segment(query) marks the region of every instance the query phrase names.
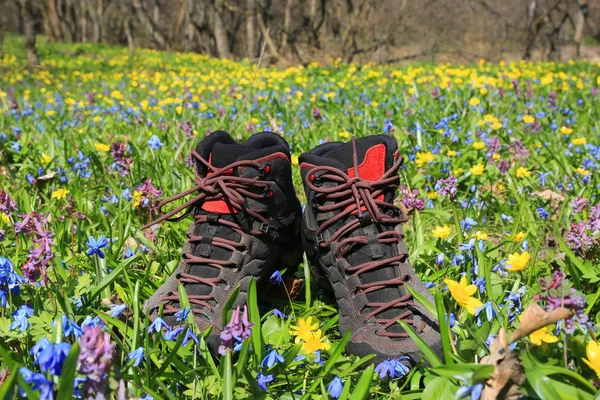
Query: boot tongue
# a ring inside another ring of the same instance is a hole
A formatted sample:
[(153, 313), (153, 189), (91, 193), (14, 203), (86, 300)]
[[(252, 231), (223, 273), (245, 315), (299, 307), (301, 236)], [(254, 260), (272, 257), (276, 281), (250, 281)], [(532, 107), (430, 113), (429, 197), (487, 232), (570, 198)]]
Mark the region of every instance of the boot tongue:
[[(357, 143), (358, 167), (358, 175), (363, 179), (367, 181), (375, 181), (381, 178), (385, 172), (392, 165), (386, 165), (387, 147), (382, 143), (376, 144), (370, 147), (360, 146), (360, 142)], [(352, 143), (348, 143), (335, 148), (324, 154), (323, 157), (334, 159), (339, 162), (338, 168), (342, 169), (351, 177), (355, 177), (355, 171), (353, 157), (353, 150)]]
[[(381, 178), (394, 162), (394, 154), (396, 149), (388, 149), (384, 143), (379, 143), (368, 146), (362, 146), (360, 139), (357, 143), (358, 167), (358, 175), (365, 181), (375, 181)], [(337, 147), (325, 153), (323, 157), (336, 160), (339, 164), (338, 168), (344, 170), (351, 177), (355, 177), (355, 171), (353, 159), (353, 151), (352, 142)], [(374, 270), (362, 273), (359, 278), (362, 283), (372, 283), (392, 279), (398, 276), (399, 272), (395, 266), (385, 266)], [(385, 303), (404, 295), (404, 289), (397, 287), (385, 287), (385, 288), (365, 294), (370, 302)], [(356, 249), (347, 255), (347, 261), (354, 266), (366, 263), (374, 260), (370, 245), (356, 246)], [(378, 243), (378, 248), (384, 258), (389, 258), (397, 255), (396, 246)], [(380, 230), (374, 224), (366, 227), (357, 229), (351, 235), (366, 235), (368, 230), (371, 234), (377, 234)], [(375, 318), (395, 318), (399, 313), (397, 309), (391, 309), (379, 313)], [(401, 332), (400, 325), (394, 325), (387, 329), (391, 332)], [(378, 199), (383, 200), (383, 194)]]

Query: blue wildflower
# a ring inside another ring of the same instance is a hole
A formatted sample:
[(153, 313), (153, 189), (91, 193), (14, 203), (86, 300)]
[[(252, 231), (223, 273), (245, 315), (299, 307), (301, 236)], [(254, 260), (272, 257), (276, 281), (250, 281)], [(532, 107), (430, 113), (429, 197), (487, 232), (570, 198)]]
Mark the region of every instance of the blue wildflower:
[(468, 397), (472, 400), (479, 400), (481, 396), (483, 388), (483, 383), (479, 383), (469, 386), (463, 386), (458, 389), (455, 396), (456, 399), (464, 399)]
[(337, 376), (328, 384), (327, 390), (331, 397), (335, 399), (339, 398), (343, 389), (343, 383), (341, 379)]
[(460, 220), (460, 225), (463, 230), (467, 232), (469, 232), (470, 231), (472, 227), (476, 226), (478, 223), (473, 219), (468, 217), (461, 221)]
[(443, 265), (445, 261), (445, 254), (443, 253), (439, 253), (436, 258), (436, 261), (435, 261), (437, 265)]
[(151, 333), (153, 330), (157, 333), (161, 332), (163, 328), (167, 328), (169, 331), (170, 327), (161, 317), (157, 317), (148, 328), (148, 332)]
[(34, 357), (34, 364), (39, 364), (41, 372), (49, 372), (54, 375), (59, 376), (62, 371), (62, 367), (67, 356), (71, 348), (71, 343), (62, 342), (57, 344), (50, 343), (47, 338), (43, 338), (31, 349), (31, 353)]
[(127, 305), (123, 304), (118, 305), (116, 304), (109, 304), (109, 306), (111, 309), (110, 313), (111, 317), (115, 318), (119, 316), (121, 314), (127, 309)]
[(190, 330), (192, 329), (187, 328), (186, 330), (186, 334), (183, 341), (182, 340), (182, 345), (184, 348), (188, 344), (190, 340), (193, 340), (198, 346), (199, 341), (197, 336)]
[(274, 308), (273, 311), (273, 315), (274, 315), (282, 319), (284, 319), (288, 316), (277, 308)]
[(105, 256), (104, 252), (101, 249), (108, 246), (108, 241), (102, 234), (98, 240), (90, 236), (88, 240), (87, 245), (89, 248), (87, 254), (89, 257), (97, 253), (98, 257), (103, 259)]
[(177, 328), (172, 328), (167, 331), (163, 336), (163, 339), (166, 340), (172, 341), (176, 341), (179, 334), (179, 333), (183, 331), (184, 329), (183, 327), (179, 327)]
[(488, 301), (480, 307), (476, 309), (475, 315), (477, 318), (477, 325), (481, 327), (482, 323), (480, 315), (484, 310), (485, 312), (486, 318), (488, 322), (492, 321), (496, 316), (496, 312), (492, 303)]
[(282, 277), (280, 271), (277, 270), (270, 276), (270, 280), (272, 284), (276, 285), (280, 285), (282, 282)]
[(283, 357), (277, 353), (278, 352), (274, 349), (269, 352), (269, 354), (262, 360), (261, 365), (264, 369), (266, 367), (271, 369), (276, 362), (283, 363), (284, 361)]
[(269, 390), (267, 384), (273, 381), (274, 379), (273, 375), (263, 375), (260, 371), (257, 377), (257, 382), (261, 390), (265, 391)]
[(135, 350), (129, 353), (126, 358), (133, 361), (133, 366), (136, 367), (140, 364), (144, 357), (144, 348), (140, 347)]
[(10, 323), (9, 329), (12, 330), (19, 329), (20, 332), (24, 332), (29, 326), (28, 317), (32, 317), (34, 310), (26, 304), (25, 304), (20, 307), (13, 313), (14, 321)]
[(83, 334), (83, 330), (82, 328), (78, 326), (76, 322), (70, 319), (64, 314), (62, 316), (62, 324), (63, 336), (66, 337), (72, 335), (77, 339)]
[(175, 313), (176, 320), (179, 322), (184, 322), (187, 318), (191, 310), (189, 309), (191, 308), (185, 308)]
[(159, 138), (155, 135), (153, 135), (148, 141), (148, 146), (153, 150), (160, 150), (160, 149), (163, 145), (163, 144)]
[[(48, 380), (43, 374), (37, 373), (30, 370), (25, 367), (23, 367), (18, 370), (26, 384), (31, 385), (31, 389), (35, 390), (40, 392), (40, 400), (53, 400), (53, 385), (52, 381)], [(26, 393), (20, 385), (19, 390), (21, 397), (27, 397)]]

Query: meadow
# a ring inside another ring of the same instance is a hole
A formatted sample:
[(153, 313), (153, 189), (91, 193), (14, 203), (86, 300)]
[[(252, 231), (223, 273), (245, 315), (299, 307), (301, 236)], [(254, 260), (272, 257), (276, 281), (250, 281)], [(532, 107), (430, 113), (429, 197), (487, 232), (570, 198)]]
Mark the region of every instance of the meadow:
[[(600, 65), (585, 60), (563, 64), (551, 62), (481, 63), (467, 66), (418, 64), (407, 66), (347, 65), (336, 62), (280, 69), (189, 54), (138, 50), (132, 58), (124, 48), (40, 42), (40, 68), (26, 69), (22, 38), (8, 37), (0, 58), (0, 398), (52, 398), (234, 399), (419, 399), (487, 398), (500, 381), (516, 371), (510, 392), (540, 399), (593, 399), (600, 384), (600, 350), (596, 336), (599, 314), (600, 160)], [(224, 357), (211, 355), (191, 316), (183, 317), (184, 330), (151, 322), (141, 309), (143, 304), (178, 265), (189, 219), (141, 232), (155, 201), (181, 192), (192, 186), (193, 176), (188, 157), (196, 143), (216, 128), (228, 131), (240, 140), (265, 129), (279, 133), (290, 143), (298, 197), (305, 202), (297, 164), (298, 156), (322, 142), (385, 133), (397, 138), (405, 162), (400, 171), (402, 185), (396, 201), (411, 212), (405, 230), (412, 264), (437, 301), (427, 305), (439, 317), (444, 343), (444, 360), (424, 347), (425, 362), (407, 370), (390, 361), (374, 364), (369, 356), (359, 359), (344, 352), (346, 340), (337, 330), (337, 310), (312, 282), (307, 264), (283, 273), (296, 287), (290, 296), (275, 279), (266, 290), (281, 294), (264, 300), (251, 285), (248, 300), (252, 335)], [(306, 343), (296, 341), (291, 331), (310, 316), (323, 334), (328, 350), (310, 352)], [(504, 361), (489, 364), (500, 341), (509, 346)], [(510, 345), (503, 332), (522, 336)], [(524, 313), (530, 305), (538, 305), (537, 313)], [(552, 318), (566, 309), (567, 319)], [(508, 360), (518, 366), (507, 373)]]

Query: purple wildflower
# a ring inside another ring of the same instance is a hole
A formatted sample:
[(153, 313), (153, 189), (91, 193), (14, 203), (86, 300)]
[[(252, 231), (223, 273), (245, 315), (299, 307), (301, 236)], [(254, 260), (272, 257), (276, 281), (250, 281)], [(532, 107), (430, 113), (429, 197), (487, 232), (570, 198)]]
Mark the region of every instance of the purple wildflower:
[(490, 156), (493, 154), (498, 153), (498, 152), (501, 148), (501, 143), (499, 137), (495, 134), (490, 140), (487, 146), (488, 148), (487, 155)]
[(586, 209), (589, 203), (589, 200), (580, 196), (577, 196), (575, 200), (573, 200), (571, 204), (573, 208), (573, 212), (576, 214), (581, 212)]
[(451, 201), (455, 200), (457, 192), (457, 181), (455, 176), (451, 176), (444, 179), (440, 179), (435, 185), (435, 189), (438, 193), (438, 195), (445, 197), (449, 197)]
[(162, 194), (162, 190), (155, 188), (152, 183), (152, 179), (147, 179), (138, 189), (141, 193), (140, 206), (144, 208), (154, 209), (158, 203), (158, 199)]
[(42, 214), (35, 212), (31, 212), (25, 215), (20, 215), (23, 220), (19, 222), (15, 223), (15, 232), (27, 234), (32, 238), (32, 242), (38, 246), (31, 246), (27, 263), (21, 268), (24, 274), (28, 283), (35, 283), (41, 274), (45, 281), (45, 273), (46, 269), (54, 255), (51, 248), (53, 244), (54, 233), (49, 230), (47, 226), (48, 218)]
[(225, 355), (227, 350), (234, 350), (234, 339), (244, 340), (250, 336), (251, 332), (251, 328), (253, 324), (248, 321), (247, 307), (245, 305), (242, 314), (239, 306), (234, 310), (233, 310), (230, 322), (224, 328), (220, 335), (222, 342), (218, 350), (221, 355)]
[[(540, 279), (540, 292), (533, 297), (535, 301), (540, 302), (545, 310), (550, 311), (562, 306), (572, 311), (572, 315), (564, 323), (564, 329), (566, 333), (572, 334), (575, 330), (575, 325), (574, 321), (576, 317), (579, 323), (584, 324), (588, 322), (589, 318), (585, 311), (585, 298), (577, 293), (577, 291), (573, 288), (568, 289), (570, 284), (565, 278), (565, 274), (560, 271), (554, 271), (551, 279), (543, 278)], [(568, 295), (564, 295), (567, 289), (569, 290)]]
[(111, 156), (113, 157), (116, 166), (121, 176), (125, 176), (129, 174), (132, 161), (131, 156), (126, 155), (127, 148), (125, 144), (118, 141), (111, 144)]
[(18, 203), (11, 198), (11, 196), (2, 189), (0, 189), (0, 213), (3, 213), (9, 216), (11, 215), (13, 211), (17, 211)]
[(86, 377), (82, 389), (83, 393), (88, 396), (96, 396), (103, 395), (106, 381), (106, 374), (109, 370), (115, 345), (111, 342), (109, 333), (103, 332), (102, 327), (86, 327), (83, 334), (80, 339), (80, 345), (81, 349), (78, 360), (79, 366), (79, 373)]
[(316, 120), (320, 120), (322, 119), (322, 115), (320, 110), (319, 108), (315, 106), (312, 110), (312, 114), (313, 116)]
[[(400, 197), (399, 201), (410, 211), (414, 210), (421, 211), (425, 208), (425, 203), (424, 199), (419, 199), (417, 198), (419, 194), (417, 189), (414, 189), (411, 191), (406, 187), (402, 185), (400, 188)], [(395, 200), (398, 201), (398, 199)]]

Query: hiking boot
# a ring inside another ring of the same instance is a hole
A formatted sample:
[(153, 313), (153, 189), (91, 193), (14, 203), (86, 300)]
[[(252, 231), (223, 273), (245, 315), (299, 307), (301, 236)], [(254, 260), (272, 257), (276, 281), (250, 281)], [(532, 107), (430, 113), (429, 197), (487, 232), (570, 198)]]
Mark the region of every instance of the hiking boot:
[(302, 155), (299, 160), (307, 201), (303, 217), (302, 238), (307, 256), (318, 282), (329, 289), (336, 298), (340, 315), (339, 324), (342, 335), (351, 330), (352, 335), (346, 349), (349, 353), (361, 356), (376, 354), (378, 361), (407, 355), (414, 363), (422, 358), (418, 348), (396, 321), (402, 320), (408, 323), (434, 351), (441, 354), (441, 341), (436, 318), (415, 300), (404, 285), (409, 285), (433, 304), (434, 300), (417, 276), (407, 260), (407, 249), (401, 224), (408, 220), (401, 209), (393, 204), (399, 182), (398, 170), (402, 162), (395, 139), (385, 134), (356, 139), (349, 143), (325, 143)]
[(219, 336), (223, 327), (223, 307), (234, 290), (240, 285), (240, 292), (233, 306), (244, 305), (250, 280), (254, 278), (259, 288), (268, 281), (272, 273), (279, 269), (295, 267), (301, 262), (303, 251), (299, 238), (301, 222), (301, 209), (292, 182), (290, 152), (288, 143), (275, 133), (265, 132), (254, 134), (243, 144), (238, 144), (227, 132), (217, 131), (207, 136), (191, 153), (195, 164), (195, 186), (160, 203), (159, 211), (164, 205), (187, 196), (193, 196), (180, 206), (154, 220), (150, 225), (166, 220), (179, 220), (192, 213), (194, 219), (186, 233), (187, 239), (183, 246), (182, 259), (175, 271), (147, 302), (144, 307), (153, 319), (159, 315), (170, 325), (180, 325), (175, 314), (181, 311), (177, 285), (183, 283), (196, 322), (201, 330), (213, 327), (206, 343), (214, 353), (220, 344)]

